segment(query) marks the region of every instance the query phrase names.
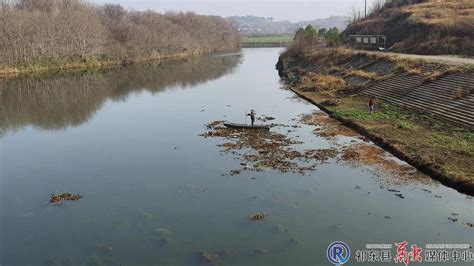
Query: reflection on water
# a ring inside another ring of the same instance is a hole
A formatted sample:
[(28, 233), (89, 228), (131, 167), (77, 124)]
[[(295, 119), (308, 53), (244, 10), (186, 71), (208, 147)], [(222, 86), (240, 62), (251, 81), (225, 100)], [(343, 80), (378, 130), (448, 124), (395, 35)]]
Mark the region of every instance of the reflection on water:
[(223, 76), (232, 72), (241, 60), (241, 54), (230, 54), (232, 55), (211, 56), (195, 58), (172, 62), (137, 65), (133, 65), (103, 73), (59, 74), (37, 77), (27, 77), (7, 80), (3, 80), (0, 84), (0, 104), (1, 108), (0, 125), (0, 133), (30, 125), (45, 129), (62, 129), (69, 126), (77, 126), (88, 121), (107, 99), (115, 101), (124, 101), (130, 93), (145, 90), (153, 93), (174, 88), (189, 88)]

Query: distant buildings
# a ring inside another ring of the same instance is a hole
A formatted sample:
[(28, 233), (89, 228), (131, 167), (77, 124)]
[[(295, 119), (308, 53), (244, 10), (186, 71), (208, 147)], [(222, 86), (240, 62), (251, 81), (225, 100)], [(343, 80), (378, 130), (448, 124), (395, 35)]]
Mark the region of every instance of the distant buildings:
[(298, 28), (307, 26), (309, 23), (317, 28), (328, 28), (337, 27), (341, 31), (345, 29), (348, 23), (349, 19), (348, 17), (335, 16), (324, 19), (317, 19), (310, 21), (302, 21), (295, 23), (288, 21), (276, 21), (271, 17), (267, 18), (263, 17), (249, 16), (234, 16), (228, 18), (238, 30), (240, 33), (247, 35), (293, 34)]

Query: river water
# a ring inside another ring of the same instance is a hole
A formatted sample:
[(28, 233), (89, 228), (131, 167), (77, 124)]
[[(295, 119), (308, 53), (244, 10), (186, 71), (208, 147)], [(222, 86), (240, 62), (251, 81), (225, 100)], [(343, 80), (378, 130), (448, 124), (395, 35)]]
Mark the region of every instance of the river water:
[[(1, 110), (0, 125), (1, 150), (0, 203), (0, 265), (118, 265), (192, 265), (205, 263), (198, 253), (203, 251), (218, 255), (217, 265), (330, 265), (326, 257), (326, 249), (332, 241), (340, 240), (348, 244), (353, 254), (350, 264), (355, 264), (355, 253), (369, 243), (395, 244), (404, 241), (424, 248), (424, 244), (474, 244), (474, 229), (465, 224), (474, 222), (474, 202), (472, 198), (429, 180), (406, 182), (397, 182), (397, 176), (376, 174), (369, 165), (350, 165), (333, 158), (308, 174), (282, 173), (269, 169), (260, 172), (244, 171), (239, 175), (228, 175), (231, 169), (241, 168), (241, 163), (234, 155), (221, 152), (222, 139), (201, 137), (207, 123), (217, 120), (245, 122), (245, 111), (255, 108), (257, 113), (275, 117), (274, 123), (295, 124), (299, 116), (318, 110), (283, 88), (274, 66), (281, 50), (277, 48), (245, 49), (240, 53), (216, 55), (170, 63), (132, 66), (115, 70), (85, 73), (57, 74), (0, 81)], [(303, 125), (287, 134), (299, 138), (305, 148), (337, 147), (351, 141), (359, 141), (357, 137), (340, 137), (330, 140), (313, 134), (313, 126)], [(49, 194), (69, 192), (85, 195), (80, 201), (70, 201), (58, 206), (49, 203)], [(248, 217), (255, 212), (267, 212), (267, 220), (260, 222), (250, 222)], [(399, 198), (386, 189), (399, 190), (405, 198)], [(287, 128), (274, 128), (283, 133)]]

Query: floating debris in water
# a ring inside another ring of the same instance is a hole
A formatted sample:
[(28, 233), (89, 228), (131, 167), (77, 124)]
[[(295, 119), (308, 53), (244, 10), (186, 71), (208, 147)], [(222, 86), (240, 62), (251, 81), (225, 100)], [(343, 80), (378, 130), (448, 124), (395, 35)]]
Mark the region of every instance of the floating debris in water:
[(146, 237), (145, 240), (151, 240), (152, 243), (156, 244), (161, 247), (168, 246), (173, 243), (173, 241), (171, 237), (171, 233), (172, 234), (170, 230), (166, 228), (158, 228), (153, 231), (152, 234)]
[[(341, 153), (340, 160), (354, 167), (363, 166), (372, 166), (371, 173), (380, 178), (379, 181), (387, 182), (387, 186), (411, 184), (414, 182), (428, 184), (433, 182), (429, 177), (419, 172), (414, 168), (406, 164), (403, 164), (387, 156), (386, 152), (382, 149), (372, 144), (360, 143), (355, 144), (351, 144), (343, 148)], [(386, 188), (390, 192), (400, 193), (400, 191), (396, 189)], [(385, 186), (380, 186), (381, 189), (385, 189)]]
[(250, 216), (250, 220), (255, 221), (261, 221), (266, 219), (267, 215), (265, 212), (258, 212)]
[(271, 120), (275, 120), (275, 118), (270, 116), (262, 115), (262, 116), (257, 118), (257, 120), (264, 122), (271, 121)]
[(238, 169), (232, 169), (234, 170), (230, 170), (229, 172), (231, 176), (238, 175), (240, 174), (242, 170)]
[(450, 217), (447, 219), (453, 222), (457, 222), (459, 220), (456, 218), (452, 218)]
[(468, 222), (467, 223), (463, 223), (463, 225), (467, 226), (465, 227), (469, 227), (473, 228), (474, 227), (474, 223)]
[(391, 219), (391, 217), (390, 216), (386, 216), (383, 218), (387, 219)]
[(391, 192), (395, 192), (398, 193), (401, 191), (394, 189), (387, 189), (387, 191)]
[(356, 190), (360, 190), (361, 188), (361, 187), (357, 185), (355, 188)]
[(257, 249), (254, 249), (253, 252), (255, 255), (262, 255), (271, 253), (269, 251), (265, 249), (260, 249), (261, 248)]
[(401, 193), (398, 193), (394, 195), (398, 197), (400, 198), (403, 199), (405, 198)]
[(171, 231), (169, 229), (165, 228), (157, 228), (159, 229), (155, 229), (154, 233), (158, 235), (161, 238), (166, 238), (170, 236), (171, 235)]
[(341, 136), (352, 137), (358, 136), (358, 134), (353, 130), (343, 126), (336, 120), (331, 118), (325, 113), (321, 111), (317, 111), (310, 114), (303, 115), (300, 121), (305, 124), (308, 125), (318, 126), (317, 130), (314, 131), (315, 134), (325, 138), (333, 138), (337, 136)]
[[(294, 145), (303, 143), (298, 141), (293, 140), (282, 134), (270, 131), (251, 130), (226, 128), (223, 124), (223, 121), (214, 121), (207, 125), (208, 131), (200, 135), (206, 138), (211, 137), (219, 137), (224, 138), (229, 141), (219, 145), (226, 152), (239, 155), (239, 159), (247, 161), (243, 163), (245, 170), (251, 170), (262, 171), (265, 167), (283, 172), (292, 172), (304, 174), (305, 172), (315, 170), (316, 166), (328, 160), (337, 156), (337, 149), (333, 148), (325, 149), (318, 149), (306, 150), (302, 152), (295, 149)], [(230, 174), (238, 174), (237, 170), (232, 170)], [(246, 162), (253, 162), (252, 166)]]
[(60, 194), (58, 194), (56, 195), (52, 194), (50, 197), (50, 202), (53, 203), (61, 203), (61, 201), (66, 201), (64, 200), (71, 201), (76, 201), (82, 198), (83, 196), (78, 194), (64, 193)]
[(210, 264), (217, 264), (219, 261), (220, 263), (220, 258), (218, 254), (211, 253), (206, 251), (201, 251), (198, 253), (200, 261), (202, 262)]
[(160, 228), (155, 230), (155, 233), (158, 234), (161, 244), (166, 245), (170, 244), (172, 242), (171, 235), (171, 231), (166, 228)]

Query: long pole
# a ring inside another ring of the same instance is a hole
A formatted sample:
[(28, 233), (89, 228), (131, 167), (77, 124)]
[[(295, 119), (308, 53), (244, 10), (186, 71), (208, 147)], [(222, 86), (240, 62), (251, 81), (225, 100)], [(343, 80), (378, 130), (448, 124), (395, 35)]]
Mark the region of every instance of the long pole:
[(367, 16), (367, 0), (365, 0), (365, 19)]

